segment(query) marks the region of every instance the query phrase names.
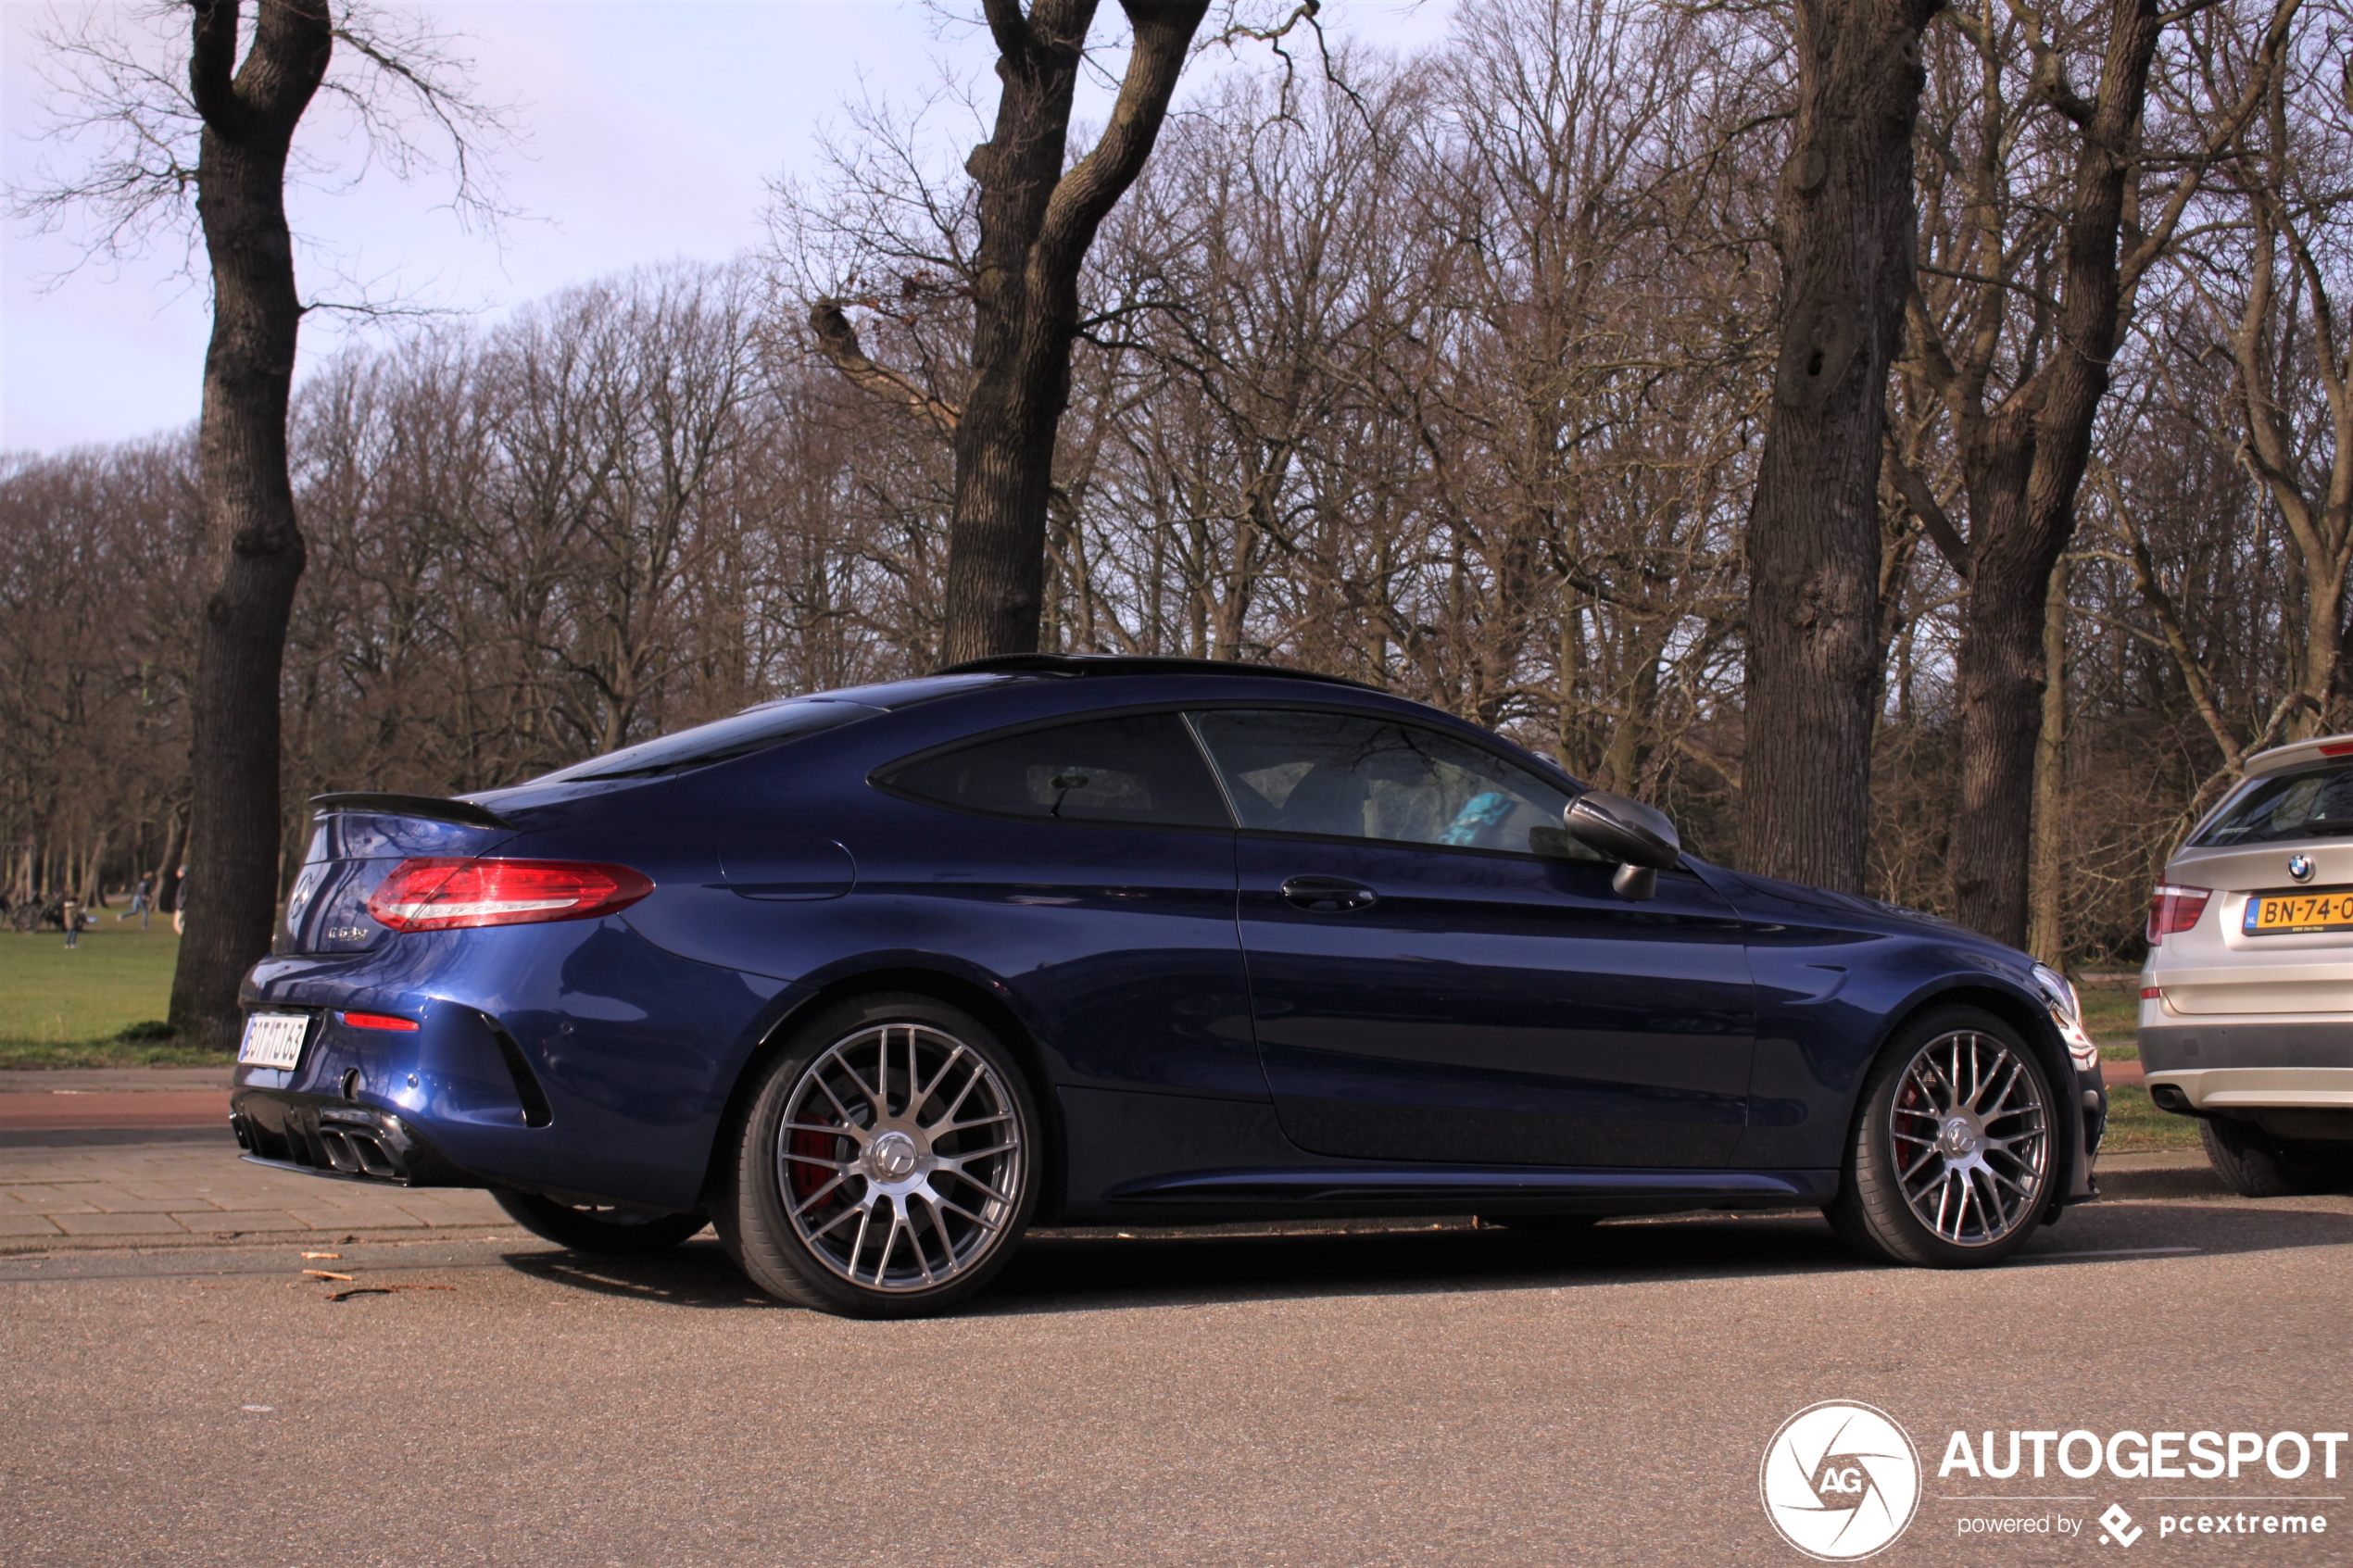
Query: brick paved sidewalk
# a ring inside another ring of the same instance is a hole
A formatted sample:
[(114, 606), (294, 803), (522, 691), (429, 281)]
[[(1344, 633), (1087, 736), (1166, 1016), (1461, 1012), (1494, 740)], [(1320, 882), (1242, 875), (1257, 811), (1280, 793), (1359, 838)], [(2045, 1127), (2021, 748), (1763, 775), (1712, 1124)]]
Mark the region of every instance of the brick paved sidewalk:
[(412, 1189), (296, 1174), (243, 1162), (225, 1128), (218, 1137), (0, 1148), (0, 1252), (67, 1243), (145, 1244), (248, 1239), (263, 1235), (468, 1232), (514, 1226), (485, 1192), (468, 1189)]

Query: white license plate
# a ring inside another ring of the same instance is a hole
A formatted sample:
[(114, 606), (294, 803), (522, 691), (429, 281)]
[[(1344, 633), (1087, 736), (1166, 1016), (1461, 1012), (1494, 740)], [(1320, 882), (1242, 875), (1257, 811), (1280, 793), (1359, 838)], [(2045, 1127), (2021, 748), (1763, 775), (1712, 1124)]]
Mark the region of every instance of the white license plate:
[(285, 1070), (292, 1070), (299, 1060), (311, 1017), (302, 1013), (258, 1013), (248, 1016), (238, 1057), (239, 1063)]

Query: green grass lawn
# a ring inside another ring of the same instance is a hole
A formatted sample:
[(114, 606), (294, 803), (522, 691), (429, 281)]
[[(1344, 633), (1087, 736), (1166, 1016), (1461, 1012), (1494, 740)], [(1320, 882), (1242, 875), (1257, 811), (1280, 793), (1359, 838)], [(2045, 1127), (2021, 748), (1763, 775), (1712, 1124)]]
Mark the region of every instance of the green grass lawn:
[[(2078, 990), (2089, 1032), (2103, 1047), (2134, 1047), (2122, 1053), (2126, 1060), (2137, 1055), (2135, 1042), (2139, 1005), (2139, 981), (2136, 974), (2120, 981), (2107, 980), (2080, 982)], [(2103, 1055), (2111, 1055), (2110, 1049), (2104, 1048)]]
[(2196, 1119), (2158, 1110), (2144, 1086), (2113, 1085), (2108, 1087), (2109, 1118), (2101, 1150), (2106, 1153), (2140, 1153), (2168, 1151), (2198, 1151), (2202, 1147)]
[(77, 949), (66, 950), (62, 933), (0, 931), (0, 1067), (70, 1067), (211, 1064), (223, 1059), (214, 1053), (194, 1050), (164, 1041), (121, 1039), (124, 1030), (165, 1017), (179, 943), (165, 916), (142, 933), (134, 922), (118, 923), (110, 911), (100, 911), (99, 924), (84, 931)]

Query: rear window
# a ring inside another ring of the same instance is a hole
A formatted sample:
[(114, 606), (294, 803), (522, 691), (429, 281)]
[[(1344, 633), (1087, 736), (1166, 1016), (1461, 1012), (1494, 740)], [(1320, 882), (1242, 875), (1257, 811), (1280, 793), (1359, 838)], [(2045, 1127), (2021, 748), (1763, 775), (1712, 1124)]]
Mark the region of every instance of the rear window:
[(2353, 765), (2334, 763), (2282, 772), (2254, 781), (2229, 801), (2195, 842), (2198, 847), (2224, 847), (2353, 834)]
[(812, 698), (764, 706), (719, 721), (610, 752), (528, 781), (532, 785), (647, 777), (690, 770), (761, 751), (783, 742), (837, 727), (882, 710), (859, 704)]
[(1180, 719), (1172, 713), (1096, 720), (1025, 732), (915, 760), (880, 775), (878, 781), (898, 792), (940, 805), (994, 814), (1065, 821), (1114, 822), (1152, 825), (1228, 828), (1232, 825), (1219, 790)]

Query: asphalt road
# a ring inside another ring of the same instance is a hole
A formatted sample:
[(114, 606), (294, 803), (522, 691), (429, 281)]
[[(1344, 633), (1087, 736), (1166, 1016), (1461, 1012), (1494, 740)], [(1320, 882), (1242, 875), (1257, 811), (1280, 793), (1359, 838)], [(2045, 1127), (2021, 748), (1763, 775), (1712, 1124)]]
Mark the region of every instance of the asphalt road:
[[(833, 1320), (757, 1298), (707, 1237), (661, 1260), (615, 1265), (505, 1237), (364, 1241), (307, 1261), (317, 1243), (69, 1250), (0, 1259), (0, 1562), (8, 1564), (1012, 1564), (1802, 1563), (1769, 1527), (1757, 1490), (1765, 1445), (1793, 1412), (1825, 1399), (1865, 1400), (1894, 1415), (1921, 1451), (1923, 1497), (1911, 1526), (1875, 1563), (2353, 1562), (2353, 1451), (2340, 1450), (2339, 1479), (2162, 1482), (1938, 1476), (1952, 1429), (2342, 1431), (2353, 1425), (2353, 1198), (2237, 1201), (2195, 1172), (2116, 1178), (2121, 1195), (2039, 1235), (2032, 1260), (1982, 1273), (1936, 1273), (1858, 1267), (1815, 1218), (1705, 1218), (1609, 1225), (1576, 1241), (1462, 1228), (1367, 1234), (1035, 1238), (979, 1308), (949, 1320), (882, 1325)], [(2287, 1496), (2329, 1499), (2256, 1505), (2328, 1516), (2323, 1537), (2159, 1537), (2158, 1514)], [(1962, 1538), (1965, 1518), (2074, 1519), (2081, 1534)], [(2126, 1550), (2102, 1543), (2095, 1516), (2115, 1501), (2145, 1530)]]

